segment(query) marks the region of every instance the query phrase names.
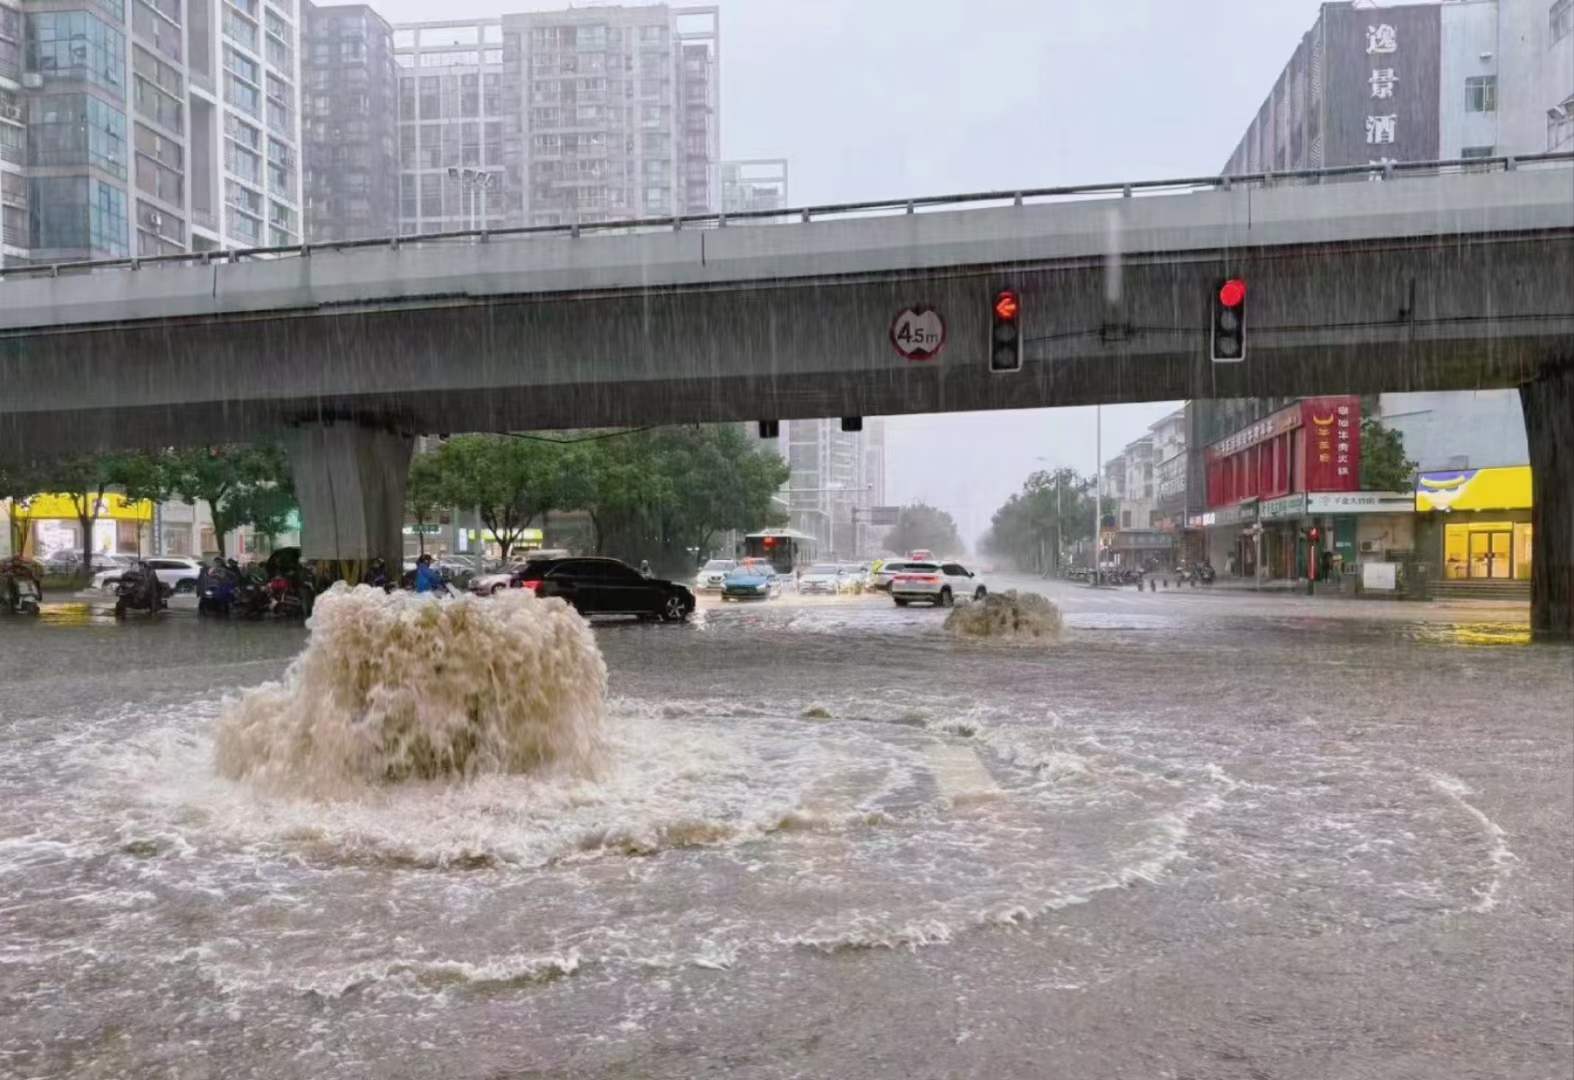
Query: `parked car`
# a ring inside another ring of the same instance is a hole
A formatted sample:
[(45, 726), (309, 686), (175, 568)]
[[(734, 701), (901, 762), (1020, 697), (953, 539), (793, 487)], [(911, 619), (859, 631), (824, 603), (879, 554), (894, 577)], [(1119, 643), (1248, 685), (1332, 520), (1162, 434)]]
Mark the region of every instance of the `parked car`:
[(982, 578), (957, 563), (925, 563), (914, 562), (904, 564), (904, 569), (893, 577), (890, 588), (896, 606), (906, 606), (913, 602), (928, 602), (938, 606), (949, 606), (958, 598), (982, 600), (988, 592)]
[[(61, 549), (46, 555), (42, 564), (44, 572), (51, 575), (69, 575), (77, 573), (81, 563), (80, 552), (67, 549)], [(90, 564), (92, 573), (119, 570), (130, 564), (132, 558), (100, 553), (94, 553)]]
[(568, 602), (583, 616), (617, 614), (669, 621), (683, 621), (693, 613), (696, 603), (693, 593), (684, 585), (643, 575), (636, 569), (616, 559), (600, 557), (571, 557), (567, 558), (529, 560), (511, 575), (509, 586), (529, 589), (543, 597), (558, 597)]
[(694, 587), (695, 591), (721, 592), (727, 573), (737, 568), (738, 564), (735, 560), (723, 559), (711, 559), (700, 569), (695, 578)]
[[(160, 583), (176, 594), (194, 591), (202, 566), (194, 559), (187, 557), (151, 557), (142, 561), (154, 571)], [(91, 587), (95, 589), (113, 591), (119, 583), (125, 566), (117, 565), (111, 569), (102, 570), (93, 577)]]
[(531, 563), (527, 561), (513, 563), (499, 570), (482, 574), (471, 578), (468, 587), (470, 592), (476, 595), (491, 595), (511, 587), (519, 587), (520, 575)]
[(797, 585), (799, 593), (806, 595), (836, 595), (853, 591), (853, 579), (840, 565), (823, 563), (811, 565), (798, 579)]
[(722, 594), (722, 600), (768, 599), (779, 596), (782, 590), (780, 575), (768, 564), (761, 562), (746, 563), (731, 571), (725, 576)]

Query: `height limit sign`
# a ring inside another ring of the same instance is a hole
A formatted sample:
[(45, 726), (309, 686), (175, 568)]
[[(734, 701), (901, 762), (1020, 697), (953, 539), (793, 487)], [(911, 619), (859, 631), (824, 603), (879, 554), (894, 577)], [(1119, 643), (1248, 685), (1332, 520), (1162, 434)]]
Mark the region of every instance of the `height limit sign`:
[(889, 338), (896, 351), (909, 361), (926, 361), (935, 357), (944, 346), (946, 337), (945, 323), (938, 311), (927, 305), (916, 305), (902, 310), (893, 318), (889, 330)]

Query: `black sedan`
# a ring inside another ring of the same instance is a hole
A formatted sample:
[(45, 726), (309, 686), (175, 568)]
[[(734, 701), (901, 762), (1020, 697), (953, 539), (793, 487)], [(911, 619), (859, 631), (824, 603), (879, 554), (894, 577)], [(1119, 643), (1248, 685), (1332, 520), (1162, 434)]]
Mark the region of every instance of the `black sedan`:
[(616, 559), (595, 557), (572, 557), (568, 558), (532, 560), (513, 574), (509, 585), (530, 589), (542, 597), (555, 596), (564, 599), (583, 615), (634, 615), (671, 621), (684, 621), (693, 612), (696, 602), (691, 590), (677, 583), (643, 576), (639, 571)]

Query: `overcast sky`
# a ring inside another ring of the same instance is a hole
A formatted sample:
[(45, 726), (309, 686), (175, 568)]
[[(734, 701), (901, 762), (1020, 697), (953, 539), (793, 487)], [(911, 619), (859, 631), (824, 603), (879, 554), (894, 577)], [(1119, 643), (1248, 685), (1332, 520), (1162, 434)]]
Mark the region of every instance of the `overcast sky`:
[[(816, 0), (720, 0), (723, 158), (787, 157), (791, 200), (795, 204), (1214, 173), (1227, 159), (1320, 6), (1313, 0)], [(987, 526), (990, 514), (1044, 458), (1090, 473), (1094, 466), (1092, 409), (895, 418), (890, 421), (888, 498), (899, 503), (922, 497), (954, 513), (969, 543)], [(495, 15), (510, 11), (562, 9), (563, 3), (474, 0), (371, 0), (392, 21)], [(1106, 458), (1174, 404), (1105, 408)]]

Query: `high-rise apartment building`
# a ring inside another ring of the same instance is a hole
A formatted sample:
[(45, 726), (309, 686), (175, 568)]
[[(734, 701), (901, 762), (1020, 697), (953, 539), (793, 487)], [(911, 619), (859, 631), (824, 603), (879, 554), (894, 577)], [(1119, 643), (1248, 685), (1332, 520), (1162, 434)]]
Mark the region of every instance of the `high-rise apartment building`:
[(788, 204), (788, 164), (786, 159), (744, 159), (721, 162), (718, 171), (721, 212), (729, 214), (754, 211), (783, 210)]
[(302, 79), (303, 187), (308, 239), (315, 243), (393, 235), (398, 217), (399, 186), (398, 155), (399, 122), (398, 69), (394, 59), (392, 26), (366, 4), (315, 5), (303, 0)]
[(287, 245), (301, 242), (297, 27), (294, 0), (96, 0), (92, 3), (0, 4), (0, 256), (7, 264), (148, 256), (189, 250)]
[(868, 508), (886, 503), (885, 421), (867, 417), (860, 432), (843, 432), (839, 418), (781, 421), (779, 436), (768, 447), (785, 459), (791, 472), (778, 500), (787, 512), (791, 528), (818, 538), (817, 554), (824, 557), (854, 557), (871, 545)]
[(399, 230), (406, 234), (478, 227), (572, 224), (711, 211), (718, 205), (716, 163), (719, 156), (717, 9), (607, 6), (506, 15), (500, 19), (399, 25), (394, 31), (399, 103)]
[(515, 207), (521, 191), (518, 175), (507, 172), (507, 154), (516, 141), (522, 106), (517, 95), (506, 92), (502, 20), (485, 19), (400, 25), (393, 29), (398, 81), (398, 156), (399, 198), (396, 222), (389, 222), (385, 233), (413, 234), (524, 225), (522, 213)]

